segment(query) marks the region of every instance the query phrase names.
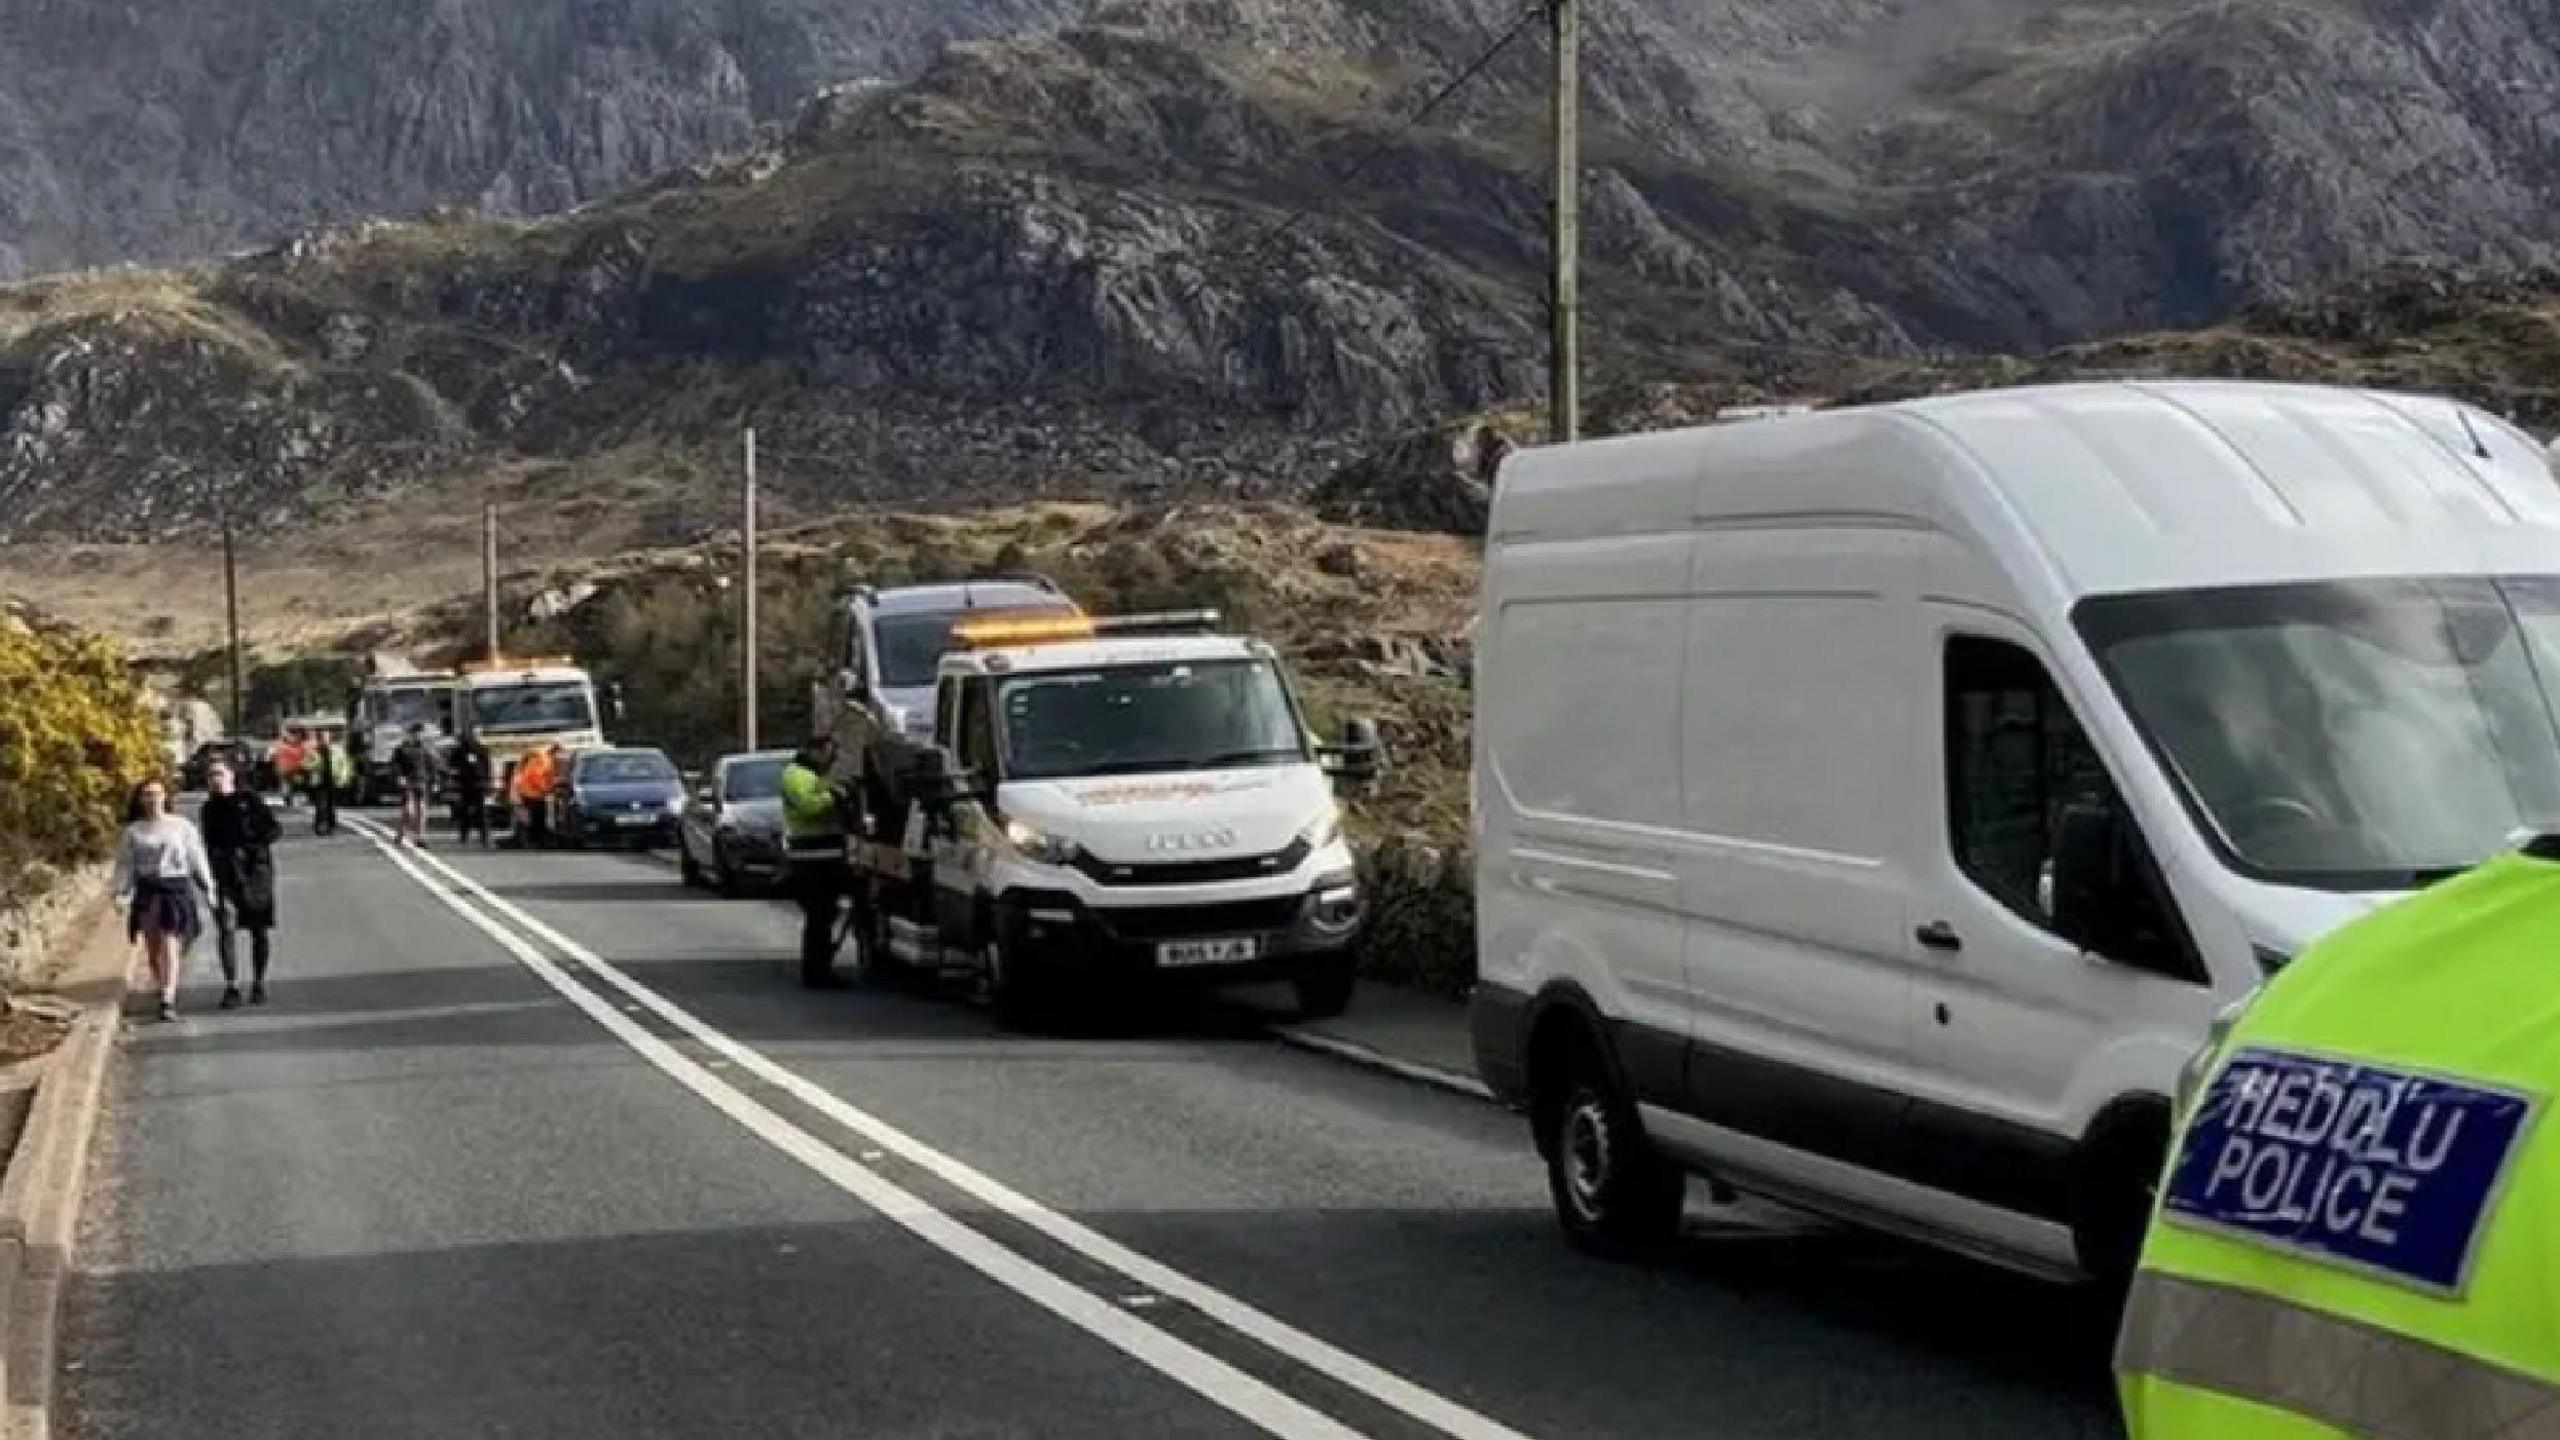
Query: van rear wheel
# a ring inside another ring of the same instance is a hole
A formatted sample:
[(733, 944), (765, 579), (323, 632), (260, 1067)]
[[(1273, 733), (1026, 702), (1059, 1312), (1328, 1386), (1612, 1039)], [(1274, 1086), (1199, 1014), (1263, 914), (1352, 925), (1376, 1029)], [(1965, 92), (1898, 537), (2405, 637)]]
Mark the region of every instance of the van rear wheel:
[(1678, 1233), (1685, 1203), (1685, 1175), (1653, 1150), (1631, 1105), (1594, 1061), (1584, 1061), (1564, 1082), (1564, 1099), (1554, 1112), (1552, 1135), (1545, 1137), (1551, 1194), (1566, 1235), (1577, 1248), (1611, 1258), (1639, 1258), (1665, 1247)]

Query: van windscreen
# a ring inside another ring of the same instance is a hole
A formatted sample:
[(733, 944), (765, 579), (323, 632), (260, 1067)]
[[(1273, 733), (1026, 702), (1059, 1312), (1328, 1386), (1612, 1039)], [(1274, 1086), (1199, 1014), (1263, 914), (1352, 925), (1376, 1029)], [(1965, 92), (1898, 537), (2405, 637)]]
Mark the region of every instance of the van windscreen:
[(2109, 597), (2083, 602), (2075, 619), (2127, 709), (2226, 859), (2245, 874), (2272, 882), (2336, 890), (2404, 889), (2496, 854), (2519, 829), (2560, 826), (2560, 577), (2360, 580)]

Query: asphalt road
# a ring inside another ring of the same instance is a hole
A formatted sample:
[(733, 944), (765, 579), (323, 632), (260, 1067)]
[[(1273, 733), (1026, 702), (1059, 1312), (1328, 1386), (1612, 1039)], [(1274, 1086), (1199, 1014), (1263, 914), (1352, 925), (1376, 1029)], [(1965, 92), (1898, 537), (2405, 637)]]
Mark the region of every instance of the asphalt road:
[(1562, 1245), (1519, 1121), (1486, 1105), (1273, 1045), (1239, 1006), (1175, 1010), (1073, 1037), (1014, 1038), (956, 1000), (908, 994), (804, 994), (789, 982), (793, 913), (777, 903), (699, 897), (648, 856), (433, 852), (405, 865), (357, 834), (311, 841), (297, 816), (282, 859), (285, 930), (273, 1007), (216, 1014), (208, 944), (182, 1021), (133, 1028), (118, 1066), (65, 1343), (65, 1433), (93, 1437), (815, 1436), (1824, 1437), (2115, 1437), (2102, 1320), (2083, 1299), (1887, 1242), (1822, 1230), (1751, 1236), (1706, 1226), (1662, 1265), (1592, 1262)]

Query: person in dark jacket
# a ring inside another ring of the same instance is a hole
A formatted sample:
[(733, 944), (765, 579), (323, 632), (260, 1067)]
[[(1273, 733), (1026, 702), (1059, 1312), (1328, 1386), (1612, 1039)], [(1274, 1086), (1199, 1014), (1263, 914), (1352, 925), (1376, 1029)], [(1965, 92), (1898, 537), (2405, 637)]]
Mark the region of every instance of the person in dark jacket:
[(492, 844), (489, 814), (489, 798), (494, 778), (492, 760), (485, 746), (473, 735), (465, 735), (454, 743), (449, 760), (454, 789), (453, 814), (458, 843), (467, 844), (476, 831), (485, 849)]
[(271, 934), (276, 922), (274, 843), (281, 835), (281, 826), (260, 795), (239, 785), (229, 765), (217, 764), (208, 773), (210, 795), (201, 810), (200, 828), (215, 883), (217, 949), (225, 987), (219, 1003), (222, 1010), (236, 1009), (241, 1003), (236, 936), (246, 930), (250, 941), (252, 975), (247, 1000), (252, 1005), (265, 1005), (272, 952)]

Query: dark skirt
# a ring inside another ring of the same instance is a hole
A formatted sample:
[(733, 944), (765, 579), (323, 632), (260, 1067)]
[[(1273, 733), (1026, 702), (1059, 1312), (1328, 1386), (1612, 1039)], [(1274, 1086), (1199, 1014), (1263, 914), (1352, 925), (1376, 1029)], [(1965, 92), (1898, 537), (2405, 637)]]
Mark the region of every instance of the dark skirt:
[(139, 939), (153, 931), (179, 938), (180, 944), (191, 946), (202, 933), (202, 919), (195, 886), (191, 881), (146, 879), (136, 883), (129, 914), (129, 939)]

